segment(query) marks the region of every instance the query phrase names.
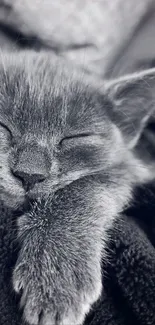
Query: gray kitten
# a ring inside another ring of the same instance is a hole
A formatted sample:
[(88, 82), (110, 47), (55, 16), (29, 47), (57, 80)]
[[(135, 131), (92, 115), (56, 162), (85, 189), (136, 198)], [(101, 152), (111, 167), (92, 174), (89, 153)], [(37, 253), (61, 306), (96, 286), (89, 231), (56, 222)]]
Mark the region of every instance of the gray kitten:
[(38, 54), (30, 52), (1, 56), (0, 71), (1, 77), (0, 94), (0, 198), (8, 206), (14, 209), (21, 208), (25, 203), (30, 205), (26, 213), (18, 218), (19, 240), (21, 247), (17, 262), (13, 274), (13, 286), (16, 292), (22, 292), (21, 305), (23, 309), (24, 318), (31, 324), (41, 325), (78, 325), (83, 324), (85, 316), (95, 301), (99, 298), (102, 289), (101, 274), (101, 258), (106, 257), (105, 249), (107, 238), (107, 229), (111, 226), (113, 221), (128, 203), (131, 198), (133, 189), (137, 182), (144, 182), (151, 178), (153, 169), (147, 168), (137, 155), (136, 147), (147, 120), (151, 114), (154, 107), (155, 70), (149, 70), (144, 73), (131, 76), (111, 83), (92, 81), (66, 62), (46, 53)]

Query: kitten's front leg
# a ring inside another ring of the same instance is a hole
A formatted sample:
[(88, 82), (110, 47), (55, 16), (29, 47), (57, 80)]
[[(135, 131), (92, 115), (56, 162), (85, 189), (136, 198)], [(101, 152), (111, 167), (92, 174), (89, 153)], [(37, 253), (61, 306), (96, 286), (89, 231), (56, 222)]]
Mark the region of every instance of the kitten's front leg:
[(19, 219), (19, 236), (22, 246), (13, 276), (14, 289), (18, 292), (22, 291), (21, 304), (24, 310), (24, 316), (30, 324), (57, 325), (66, 325), (70, 324), (78, 325), (82, 324), (86, 315), (95, 301), (99, 298), (101, 291), (101, 253), (102, 249), (101, 228), (95, 218), (93, 220), (85, 200), (78, 189), (78, 196), (74, 191), (71, 186), (68, 193), (63, 190), (50, 202), (42, 202), (38, 203), (32, 212), (20, 218)]

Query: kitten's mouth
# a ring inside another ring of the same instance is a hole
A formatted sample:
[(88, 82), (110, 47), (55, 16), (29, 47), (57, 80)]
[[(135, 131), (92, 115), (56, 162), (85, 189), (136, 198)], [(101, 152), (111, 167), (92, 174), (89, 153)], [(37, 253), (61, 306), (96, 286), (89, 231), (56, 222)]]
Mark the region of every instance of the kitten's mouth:
[(58, 190), (63, 188), (68, 185), (73, 181), (71, 180), (62, 180), (59, 182), (55, 181), (49, 181), (44, 184), (44, 185), (42, 184), (38, 185), (40, 184), (35, 185), (32, 189), (26, 192), (26, 196), (29, 200), (34, 199), (32, 200), (36, 199), (41, 196), (48, 196), (48, 195), (53, 193), (53, 194), (58, 191)]
[(37, 197), (43, 197), (51, 195), (55, 193), (59, 190), (64, 188), (75, 181), (84, 177), (90, 176), (98, 173), (99, 172), (98, 168), (97, 170), (89, 171), (87, 171), (84, 173), (79, 172), (75, 173), (71, 173), (67, 175), (63, 175), (62, 177), (57, 180), (50, 179), (46, 182), (35, 184), (35, 186), (31, 189), (30, 190), (25, 192), (26, 198), (28, 198), (28, 200), (35, 200), (39, 198)]

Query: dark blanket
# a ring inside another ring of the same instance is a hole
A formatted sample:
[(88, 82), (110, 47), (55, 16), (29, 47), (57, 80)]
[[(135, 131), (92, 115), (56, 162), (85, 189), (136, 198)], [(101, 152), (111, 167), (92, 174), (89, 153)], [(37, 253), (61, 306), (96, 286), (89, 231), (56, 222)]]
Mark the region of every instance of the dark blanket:
[[(136, 206), (127, 211), (116, 223), (114, 228), (109, 233), (108, 262), (103, 261), (103, 282), (104, 290), (100, 301), (98, 301), (86, 319), (85, 325), (151, 325), (155, 324), (155, 230), (155, 220), (154, 216), (155, 208), (155, 202), (154, 198), (155, 192), (155, 185), (147, 189), (142, 189), (137, 191), (136, 198)], [(0, 321), (0, 325), (22, 325), (21, 314), (19, 310), (19, 299), (13, 291), (11, 281), (12, 271), (17, 255), (19, 247), (16, 241), (16, 219), (11, 212), (6, 210), (1, 205), (0, 230)]]

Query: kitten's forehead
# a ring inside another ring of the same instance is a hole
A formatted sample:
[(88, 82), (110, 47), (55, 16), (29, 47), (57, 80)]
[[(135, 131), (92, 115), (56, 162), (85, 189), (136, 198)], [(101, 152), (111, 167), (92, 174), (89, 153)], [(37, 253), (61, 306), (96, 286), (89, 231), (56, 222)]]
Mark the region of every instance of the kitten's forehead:
[[(4, 61), (1, 70), (2, 79), (0, 90), (0, 97), (1, 105), (0, 107), (1, 115), (5, 115), (14, 125), (18, 120), (18, 128), (23, 132), (30, 130), (35, 132), (40, 131), (64, 132), (65, 128), (69, 129), (92, 129), (101, 123), (107, 125), (106, 115), (104, 111), (104, 103), (101, 108), (94, 91), (94, 95), (90, 86), (85, 84), (83, 73), (79, 74), (76, 70), (62, 64), (61, 61), (46, 55), (34, 55), (29, 53), (29, 56), (17, 55), (10, 58), (4, 57)], [(105, 100), (105, 106), (108, 104)]]

